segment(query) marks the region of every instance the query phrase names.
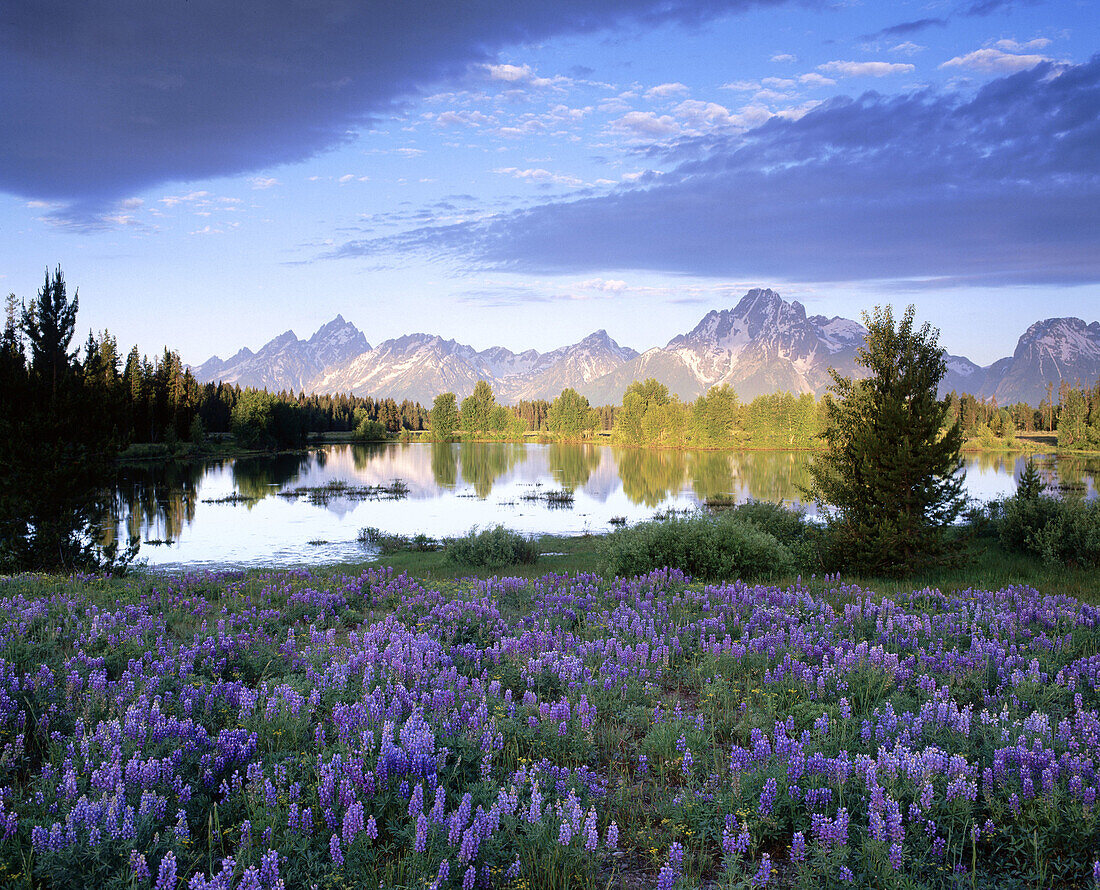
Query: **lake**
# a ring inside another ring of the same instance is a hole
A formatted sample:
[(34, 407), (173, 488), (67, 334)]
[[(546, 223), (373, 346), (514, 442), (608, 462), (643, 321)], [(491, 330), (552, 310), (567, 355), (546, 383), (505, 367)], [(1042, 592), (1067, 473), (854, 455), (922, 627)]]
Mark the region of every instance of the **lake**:
[[(372, 552), (357, 542), (360, 529), (372, 526), (387, 534), (449, 536), (499, 524), (530, 534), (575, 535), (610, 531), (613, 519), (634, 523), (669, 509), (692, 509), (713, 496), (792, 502), (799, 500), (798, 485), (807, 482), (808, 453), (780, 452), (664, 451), (581, 444), (474, 443), (390, 443), (378, 445), (332, 445), (303, 454), (240, 458), (202, 463), (126, 466), (120, 472), (115, 501), (116, 524), (107, 530), (125, 540), (132, 535), (143, 541), (139, 557), (153, 566), (230, 566), (315, 564), (367, 559)], [(1018, 455), (966, 455), (966, 489), (969, 496), (983, 501), (1011, 493), (1026, 458)], [(1037, 457), (1045, 477), (1093, 497), (1100, 481), (1100, 458)]]

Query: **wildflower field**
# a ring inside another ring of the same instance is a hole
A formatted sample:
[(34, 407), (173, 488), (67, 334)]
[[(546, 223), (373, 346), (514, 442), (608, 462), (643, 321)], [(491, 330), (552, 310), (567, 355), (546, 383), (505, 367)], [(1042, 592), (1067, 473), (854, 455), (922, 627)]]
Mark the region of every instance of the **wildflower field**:
[(783, 587), (693, 584), (674, 571), (614, 582), (594, 575), (423, 583), (385, 568), (357, 574), (292, 572), (69, 580), (22, 576), (0, 581), (0, 885), (18, 887), (172, 888), (573, 887), (1093, 887), (1099, 880), (1100, 609), (1022, 587), (952, 594), (926, 589), (888, 599), (828, 577)]

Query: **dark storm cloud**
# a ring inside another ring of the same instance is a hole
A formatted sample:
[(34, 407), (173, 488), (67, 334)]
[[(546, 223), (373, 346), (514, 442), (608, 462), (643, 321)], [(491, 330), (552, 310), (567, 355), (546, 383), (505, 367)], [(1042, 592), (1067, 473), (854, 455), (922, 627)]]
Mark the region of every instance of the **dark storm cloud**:
[(239, 173), (304, 159), (351, 138), (350, 134), (418, 88), (464, 71), (469, 64), (489, 60), (501, 47), (569, 32), (585, 32), (627, 22), (700, 21), (723, 11), (778, 3), (784, 0), (482, 0), (466, 3), (439, 3), (434, 0), (95, 0), (0, 1), (0, 190), (32, 198), (70, 202), (86, 216), (113, 199), (154, 184)]
[(838, 98), (793, 121), (776, 118), (742, 136), (707, 143), (705, 157), (683, 162), (643, 187), (620, 190), (604, 197), (549, 204), (501, 216), (485, 222), (419, 230), (391, 240), (346, 243), (335, 255), (350, 256), (404, 248), (454, 256), (492, 268), (548, 273), (622, 268), (770, 279), (838, 280), (939, 277), (976, 283), (1035, 282), (1100, 282), (1100, 55), (1084, 65), (1060, 67), (1048, 64), (991, 82), (970, 98), (925, 91), (891, 98), (870, 92), (856, 99)]

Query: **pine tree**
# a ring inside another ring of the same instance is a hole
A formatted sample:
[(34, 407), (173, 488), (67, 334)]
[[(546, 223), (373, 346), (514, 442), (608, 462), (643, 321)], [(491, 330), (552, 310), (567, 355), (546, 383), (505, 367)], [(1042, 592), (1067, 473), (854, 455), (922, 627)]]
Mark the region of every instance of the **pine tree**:
[(870, 375), (857, 381), (833, 372), (832, 397), (826, 399), (825, 449), (810, 466), (811, 484), (806, 493), (828, 509), (833, 543), (849, 568), (877, 573), (896, 574), (938, 559), (945, 553), (943, 532), (964, 507), (962, 463), (960, 457), (962, 435), (958, 422), (948, 424), (948, 402), (937, 398), (937, 386), (947, 370), (943, 350), (937, 346), (938, 334), (926, 324), (917, 332), (913, 330), (914, 307), (910, 306), (896, 327), (891, 307), (875, 309), (873, 316), (863, 315), (868, 332), (864, 346), (859, 349), (857, 361)]
[[(51, 279), (49, 273), (40, 294), (21, 312), (21, 326), (31, 350), (30, 367), (22, 385), (21, 403), (14, 415), (2, 404), (11, 395), (7, 386), (1, 386), (0, 412), (9, 417), (0, 442), (0, 464), (5, 468), (0, 487), (0, 569), (61, 570), (112, 568), (116, 555), (103, 528), (107, 520), (113, 453), (110, 435), (112, 418), (70, 348), (75, 326), (77, 298), (68, 299), (60, 267)], [(92, 338), (86, 359), (93, 375), (98, 372), (99, 353)], [(124, 558), (125, 563), (136, 551), (136, 546)]]
[(22, 315), (22, 328), (30, 345), (32, 373), (47, 384), (52, 399), (56, 399), (59, 388), (73, 369), (75, 357), (69, 350), (74, 333), (79, 300), (78, 290), (70, 303), (67, 296), (65, 281), (59, 265), (52, 279), (47, 268), (43, 289), (29, 307), (24, 307)]

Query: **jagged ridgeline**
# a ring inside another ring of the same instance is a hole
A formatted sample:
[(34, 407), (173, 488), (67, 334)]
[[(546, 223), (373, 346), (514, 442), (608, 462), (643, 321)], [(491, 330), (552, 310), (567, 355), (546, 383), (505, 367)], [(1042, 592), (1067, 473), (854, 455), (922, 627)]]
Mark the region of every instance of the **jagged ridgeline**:
[[(254, 352), (245, 347), (226, 361), (215, 357), (192, 369), (196, 378), (280, 391), (354, 394), (413, 400), (427, 405), (440, 392), (454, 392), (460, 399), (471, 393), (479, 379), (490, 383), (499, 402), (510, 405), (523, 400), (552, 400), (566, 388), (574, 388), (594, 404), (617, 404), (631, 381), (655, 378), (684, 400), (691, 400), (717, 385), (730, 384), (742, 400), (778, 392), (823, 394), (830, 382), (829, 367), (847, 375), (856, 373), (855, 356), (865, 332), (858, 322), (840, 317), (808, 316), (801, 303), (784, 301), (773, 289), (752, 289), (731, 309), (708, 312), (693, 329), (641, 354), (612, 340), (605, 330), (596, 331), (577, 343), (544, 353), (533, 350), (515, 353), (502, 346), (481, 350), (433, 334), (413, 333), (371, 347), (363, 333), (339, 315), (305, 341), (289, 330)], [(983, 368), (964, 357), (949, 355), (941, 392), (967, 392), (1005, 405), (1020, 402), (1037, 405), (1063, 382), (1087, 386), (1100, 377), (1100, 323), (1073, 318), (1051, 318), (1036, 322), (1020, 337), (1014, 354)]]

